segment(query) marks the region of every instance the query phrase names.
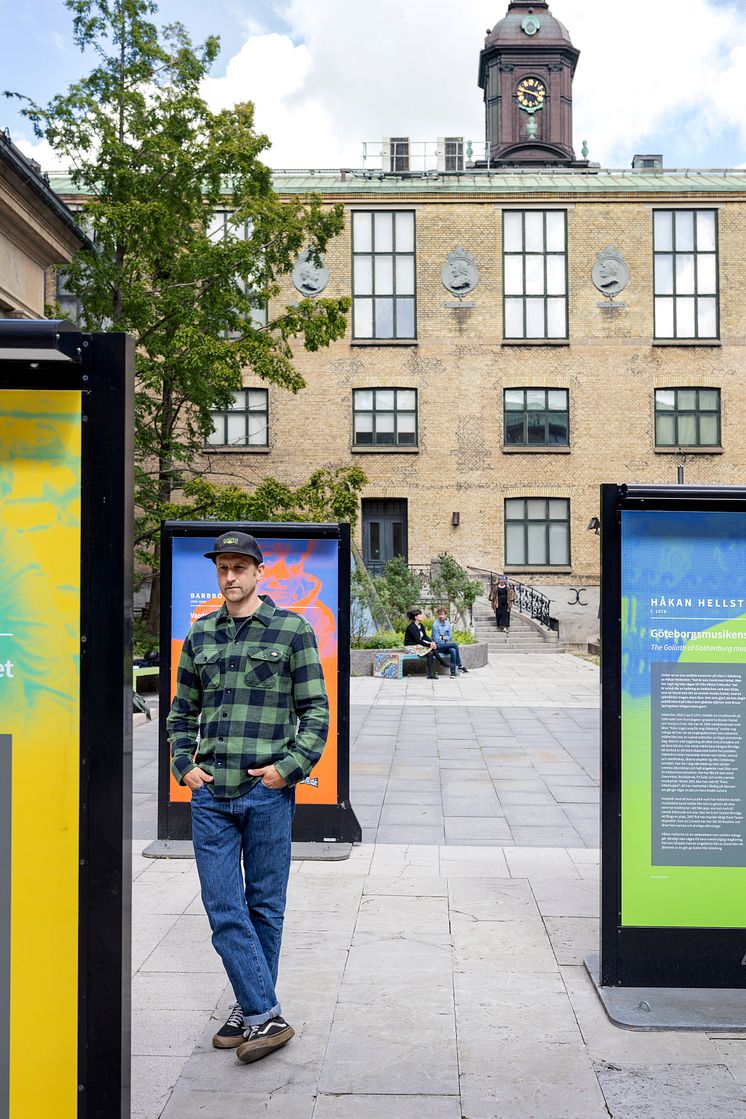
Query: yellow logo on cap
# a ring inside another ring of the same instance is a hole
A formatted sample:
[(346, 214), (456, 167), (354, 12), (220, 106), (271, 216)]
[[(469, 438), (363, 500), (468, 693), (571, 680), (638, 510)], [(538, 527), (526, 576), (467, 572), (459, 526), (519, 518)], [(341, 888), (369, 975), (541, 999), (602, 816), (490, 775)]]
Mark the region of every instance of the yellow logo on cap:
[(223, 539), (222, 544), (239, 544), (239, 541), (237, 537), (227, 537)]

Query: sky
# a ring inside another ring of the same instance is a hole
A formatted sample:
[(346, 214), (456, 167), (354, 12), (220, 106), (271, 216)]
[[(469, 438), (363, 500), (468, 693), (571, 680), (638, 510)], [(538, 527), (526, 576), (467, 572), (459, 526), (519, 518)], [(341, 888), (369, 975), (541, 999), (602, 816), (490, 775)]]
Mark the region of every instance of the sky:
[[(486, 32), (507, 12), (508, 0), (279, 0), (223, 0), (216, 6), (201, 0), (161, 0), (157, 22), (182, 21), (196, 42), (213, 33), (221, 38), (221, 53), (203, 92), (213, 110), (243, 100), (255, 101), (257, 126), (271, 137), (272, 147), (263, 157), (274, 168), (363, 167), (363, 141), (376, 154), (383, 136), (409, 136), (414, 142), (434, 142), (438, 136), (461, 135), (479, 145), (484, 141), (484, 106), (477, 80), (478, 60)], [(665, 167), (746, 167), (746, 0), (624, 0), (551, 0), (551, 12), (564, 23), (581, 55), (574, 83), (574, 143), (577, 156), (585, 139), (591, 160), (611, 169), (629, 167), (635, 153), (663, 153)], [(0, 0), (0, 88), (21, 92), (42, 103), (87, 71), (89, 63), (72, 43), (70, 16), (61, 0)], [(65, 162), (34, 140), (29, 124), (18, 116), (16, 101), (0, 99), (0, 124), (23, 151), (38, 158), (45, 170), (59, 169)]]

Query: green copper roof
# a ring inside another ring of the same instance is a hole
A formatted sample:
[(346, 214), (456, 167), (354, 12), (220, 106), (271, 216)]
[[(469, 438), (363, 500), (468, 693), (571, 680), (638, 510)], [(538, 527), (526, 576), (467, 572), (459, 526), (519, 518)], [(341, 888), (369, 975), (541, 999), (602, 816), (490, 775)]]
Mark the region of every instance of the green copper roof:
[[(620, 170), (517, 170), (469, 171), (460, 174), (382, 175), (378, 172), (318, 170), (276, 171), (273, 176), (274, 188), (280, 194), (318, 194), (354, 198), (430, 196), (434, 197), (511, 196), (530, 194), (553, 195), (721, 194), (746, 193), (746, 170), (666, 170), (662, 171)], [(67, 173), (49, 172), (49, 182), (52, 189), (70, 201), (79, 193)]]

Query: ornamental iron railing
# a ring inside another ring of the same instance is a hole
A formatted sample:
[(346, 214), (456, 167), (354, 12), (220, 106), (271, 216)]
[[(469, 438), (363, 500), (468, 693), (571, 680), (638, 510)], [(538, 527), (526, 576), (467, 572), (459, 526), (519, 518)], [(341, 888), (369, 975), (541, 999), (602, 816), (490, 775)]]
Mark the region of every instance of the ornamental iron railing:
[[(559, 632), (559, 621), (550, 615), (550, 599), (545, 595), (534, 588), (511, 579), (506, 580), (515, 592), (514, 606), (522, 613), (526, 614), (550, 630)], [(492, 571), (489, 572), (490, 582), (489, 592), (491, 597), (500, 576)]]

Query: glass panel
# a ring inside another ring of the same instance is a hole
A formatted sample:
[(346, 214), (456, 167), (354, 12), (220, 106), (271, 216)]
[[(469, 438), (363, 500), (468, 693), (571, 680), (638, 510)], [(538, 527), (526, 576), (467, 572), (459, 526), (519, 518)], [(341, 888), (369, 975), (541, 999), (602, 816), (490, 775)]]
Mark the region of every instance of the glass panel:
[(549, 563), (553, 565), (561, 565), (566, 566), (570, 564), (569, 551), (569, 529), (567, 524), (552, 523), (549, 528)]
[(250, 445), (266, 445), (267, 441), (267, 421), (264, 415), (257, 414), (249, 416), (249, 438), (248, 440)]
[(253, 411), (257, 410), (266, 411), (267, 403), (267, 392), (264, 390), (252, 390), (248, 392), (248, 408)]
[(504, 402), (506, 410), (522, 410), (524, 406), (524, 390), (506, 390), (504, 394)]
[(676, 256), (676, 276), (677, 294), (681, 295), (688, 294), (693, 294), (695, 290), (694, 277), (694, 254), (684, 254)]
[(658, 211), (654, 213), (654, 247), (656, 251), (662, 252), (671, 251), (673, 247), (672, 238), (672, 216), (671, 212), (665, 211)]
[(416, 416), (412, 413), (399, 413), (397, 419), (397, 427), (400, 435), (407, 433), (414, 435), (416, 428)]
[(372, 282), (372, 258), (368, 256), (355, 256), (353, 259), (353, 290), (356, 295), (363, 295), (372, 294), (373, 289)]
[(395, 429), (395, 416), (393, 412), (384, 413), (378, 412), (376, 414), (376, 430), (378, 433), (385, 432), (393, 432)]
[(717, 288), (717, 282), (716, 259), (715, 255), (705, 254), (697, 257), (697, 289), (700, 294), (716, 294)]
[(697, 248), (700, 252), (707, 251), (715, 251), (716, 247), (716, 215), (714, 211), (699, 211), (696, 216), (697, 228)]
[(655, 298), (655, 336), (661, 338), (673, 338), (673, 300), (669, 298)]
[(358, 212), (353, 214), (353, 247), (355, 252), (370, 252), (372, 249), (371, 230), (371, 213)]
[(397, 393), (397, 408), (401, 410), (408, 410), (415, 411), (416, 407), (416, 392), (413, 390), (399, 390)]
[(715, 415), (702, 415), (700, 418), (700, 445), (714, 446), (718, 445), (718, 417)]
[(373, 431), (373, 415), (370, 413), (355, 413), (354, 423), (356, 435)]
[(224, 421), (222, 416), (218, 417), (215, 417), (215, 426), (213, 430), (209, 435), (207, 441), (208, 445), (222, 445), (224, 441)]
[(554, 338), (565, 338), (567, 333), (566, 312), (566, 300), (558, 298), (551, 298), (547, 300), (547, 337)]
[(393, 556), (404, 556), (403, 529), (403, 523), (399, 521), (391, 521), (392, 539), (392, 548)]
[(548, 256), (546, 260), (547, 278), (547, 294), (552, 295), (566, 295), (566, 287), (565, 260), (564, 256)]
[(544, 260), (544, 256), (538, 255), (526, 255), (525, 260), (526, 288), (526, 294), (543, 295), (545, 291)]
[(381, 526), (380, 522), (371, 521), (368, 526), (369, 536), (369, 558), (372, 560), (380, 560), (381, 556)]
[(415, 290), (414, 286), (415, 282), (414, 257), (397, 257), (396, 262), (396, 290), (399, 295), (413, 295)]
[(220, 240), (224, 237), (225, 229), (225, 211), (216, 211), (208, 221), (206, 231), (207, 237), (216, 242)]
[(526, 515), (529, 520), (536, 519), (545, 519), (546, 515), (546, 503), (545, 499), (527, 499), (526, 504)]
[(549, 390), (548, 395), (548, 407), (557, 410), (567, 410), (567, 390)]
[(550, 499), (548, 503), (548, 515), (551, 520), (562, 520), (567, 521), (568, 515), (568, 503), (566, 499)]
[(531, 338), (540, 338), (545, 336), (544, 317), (544, 303), (543, 299), (537, 299), (526, 299), (526, 337)]
[(507, 565), (521, 565), (526, 563), (525, 555), (524, 528), (522, 523), (506, 523), (505, 534), (505, 561)]
[(393, 228), (392, 215), (389, 213), (374, 213), (374, 250), (377, 252), (391, 252), (393, 249)]
[(506, 295), (523, 295), (523, 256), (507, 256), (504, 260), (504, 288)]
[(564, 253), (565, 249), (565, 213), (556, 211), (548, 211), (546, 214), (546, 248), (547, 252), (559, 252)]
[(399, 298), (396, 300), (397, 312), (397, 337), (402, 338), (413, 338), (415, 335), (415, 303), (413, 298)]
[(508, 211), (504, 213), (504, 231), (503, 235), (504, 239), (504, 243), (503, 248), (505, 253), (523, 251), (523, 231), (522, 214)]
[(355, 337), (362, 338), (369, 338), (373, 336), (372, 312), (373, 302), (371, 299), (354, 299), (354, 331)]
[(530, 389), (526, 391), (526, 408), (534, 411), (540, 409), (542, 410), (546, 408), (546, 394), (545, 390)]
[(524, 428), (524, 418), (523, 413), (518, 414), (512, 413), (505, 416), (505, 437), (506, 443), (517, 444), (523, 444), (525, 441)]
[(673, 257), (669, 255), (656, 254), (654, 274), (655, 282), (655, 294), (660, 295), (673, 295)]
[(377, 338), (390, 338), (394, 336), (393, 325), (393, 299), (375, 299), (375, 333)]
[(717, 315), (716, 298), (707, 297), (698, 299), (698, 332), (700, 338), (712, 338), (717, 337)]
[(376, 295), (392, 295), (394, 290), (393, 285), (393, 256), (375, 256), (375, 291)]
[(510, 298), (505, 300), (505, 338), (524, 338), (523, 315), (523, 299)]
[(699, 407), (703, 410), (712, 410), (719, 411), (719, 391), (703, 389), (699, 391)]
[(527, 442), (530, 444), (546, 444), (545, 412), (539, 413), (529, 413), (527, 416)]
[(396, 250), (399, 252), (413, 252), (415, 247), (414, 240), (414, 214), (410, 212), (396, 213), (395, 217), (396, 229)]
[(678, 443), (682, 445), (689, 446), (696, 445), (697, 440), (696, 417), (692, 414), (686, 414), (678, 416)]
[(544, 238), (544, 214), (541, 212), (527, 212), (525, 215), (525, 251), (542, 253), (545, 251)]
[(506, 519), (519, 520), (524, 520), (524, 503), (523, 499), (509, 499), (505, 501), (505, 513)]
[(395, 394), (394, 390), (382, 389), (376, 390), (376, 411), (393, 411), (395, 407)]
[(680, 410), (695, 410), (697, 406), (696, 397), (696, 390), (690, 389), (683, 389), (678, 391), (677, 405)]
[(239, 414), (228, 414), (227, 419), (227, 441), (228, 445), (241, 445), (246, 443), (246, 417), (244, 413)]
[(566, 412), (549, 412), (547, 417), (548, 421), (548, 443), (566, 445), (568, 441), (568, 420)]
[(528, 526), (528, 555), (527, 562), (530, 564), (545, 565), (548, 561), (546, 550), (546, 525), (543, 523), (530, 523)]
[(676, 336), (680, 338), (690, 338), (695, 336), (695, 302), (694, 298), (687, 297), (676, 299)]
[(674, 214), (675, 230), (675, 247), (678, 252), (685, 252), (694, 248), (694, 214), (690, 211), (676, 211)]
[(671, 446), (675, 445), (675, 421), (674, 416), (665, 413), (656, 415), (656, 445), (663, 446)]
[(373, 410), (373, 390), (354, 390), (354, 406), (355, 410)]
[(675, 390), (657, 390), (655, 395), (656, 407), (657, 410), (673, 410), (675, 406)]

